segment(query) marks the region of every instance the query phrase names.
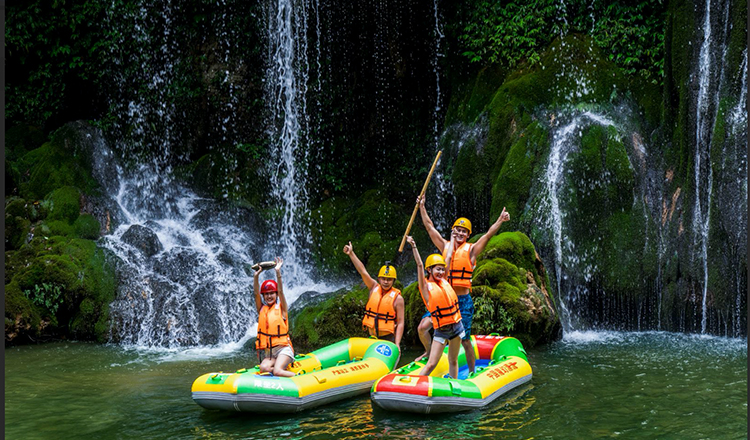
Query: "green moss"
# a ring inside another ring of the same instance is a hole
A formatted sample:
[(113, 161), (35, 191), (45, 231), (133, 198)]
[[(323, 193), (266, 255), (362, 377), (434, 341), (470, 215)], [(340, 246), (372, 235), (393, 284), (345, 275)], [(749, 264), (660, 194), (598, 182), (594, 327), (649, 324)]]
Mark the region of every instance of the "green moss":
[(73, 226), (69, 224), (65, 221), (60, 220), (51, 221), (45, 222), (46, 229), (47, 235), (58, 236), (72, 236), (75, 234), (75, 230)]
[(50, 206), (48, 220), (61, 220), (71, 224), (79, 217), (80, 211), (80, 198), (81, 194), (78, 188), (70, 186), (64, 186), (53, 191), (45, 198), (50, 202)]
[(490, 285), (500, 279), (505, 280), (504, 282), (518, 290), (525, 288), (525, 270), (521, 269), (502, 258), (497, 258), (490, 260), (483, 260), (481, 265), (478, 264), (472, 279), (473, 286), (484, 285)]
[(505, 232), (498, 234), (490, 240), (482, 253), (477, 260), (477, 269), (488, 262), (496, 259), (501, 258), (513, 265), (526, 271), (532, 272), (538, 285), (547, 284), (546, 280), (542, 279), (541, 274), (537, 269), (535, 248), (528, 237), (523, 232)]
[(547, 131), (538, 122), (533, 122), (519, 134), (519, 139), (513, 144), (494, 184), (492, 190), (492, 204), (490, 212), (490, 218), (496, 218), (502, 211), (504, 206), (508, 213), (512, 213), (510, 222), (506, 224), (505, 228), (514, 228), (526, 206), (533, 180), (532, 175), (540, 155), (547, 143)]
[(29, 220), (19, 216), (6, 215), (5, 220), (5, 250), (11, 250), (18, 249), (24, 244), (29, 233), (31, 224)]
[(80, 215), (75, 221), (73, 225), (76, 236), (87, 239), (95, 240), (99, 238), (100, 231), (101, 227), (99, 222), (93, 215), (84, 213)]
[(4, 303), (5, 311), (5, 329), (6, 341), (13, 340), (22, 335), (28, 337), (37, 337), (41, 331), (42, 325), (42, 317), (37, 309), (23, 293), (16, 282), (5, 285)]
[(79, 188), (88, 193), (94, 191), (98, 186), (84, 166), (73, 156), (61, 146), (53, 142), (49, 142), (36, 149), (24, 155), (17, 163), (18, 170), (23, 178), (19, 183), (19, 189), (21, 197), (32, 200), (41, 199), (56, 189), (67, 186)]
[[(98, 248), (92, 240), (55, 236), (47, 238), (37, 237), (18, 251), (7, 253), (6, 258), (12, 270), (10, 284), (17, 286), (20, 291), (36, 292), (46, 285), (59, 287), (61, 295), (57, 306), (46, 311), (51, 321), (59, 324), (55, 329), (51, 324), (45, 329), (45, 333), (60, 334), (69, 334), (78, 338), (104, 340), (108, 330), (108, 308), (115, 295), (116, 287), (116, 276), (105, 250)], [(12, 315), (6, 312), (6, 319), (15, 320)]]

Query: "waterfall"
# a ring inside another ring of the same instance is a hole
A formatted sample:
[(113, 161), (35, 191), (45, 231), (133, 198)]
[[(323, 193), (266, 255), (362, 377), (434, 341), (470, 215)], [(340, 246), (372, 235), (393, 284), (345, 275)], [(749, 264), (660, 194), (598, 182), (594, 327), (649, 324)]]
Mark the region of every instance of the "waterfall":
[[(282, 1), (270, 7), (267, 100), (271, 113), (268, 132), (274, 152), (269, 173), (280, 217), (268, 235), (265, 220), (253, 212), (222, 201), (237, 182), (222, 183), (223, 195), (219, 201), (197, 195), (173, 176), (173, 164), (180, 161), (186, 153), (175, 148), (182, 143), (172, 127), (183, 122), (184, 114), (178, 116), (170, 94), (178, 80), (179, 62), (191, 58), (180, 52), (172, 17), (179, 13), (177, 6), (167, 1), (161, 10), (153, 11), (144, 7), (127, 13), (122, 36), (129, 35), (130, 25), (138, 52), (113, 53), (116, 66), (139, 66), (128, 70), (136, 79), (119, 70), (112, 103), (119, 110), (114, 132), (130, 134), (119, 138), (114, 146), (102, 141), (95, 156), (108, 158), (97, 165), (94, 174), (110, 197), (108, 208), (114, 228), (100, 243), (117, 257), (119, 281), (117, 296), (111, 307), (111, 341), (129, 346), (167, 349), (189, 346), (239, 347), (255, 334), (256, 313), (251, 290), (253, 280), (248, 265), (280, 256), (286, 261), (283, 270), (287, 300), (291, 303), (305, 290), (329, 289), (309, 282), (304, 244), (309, 242), (303, 219), (306, 199), (306, 156), (305, 131), (309, 125), (305, 97), (307, 92), (306, 25), (305, 7)], [(222, 20), (233, 11), (224, 3), (218, 4), (228, 9), (211, 19), (213, 49), (220, 69), (217, 93), (223, 98), (217, 112), (215, 144), (202, 146), (209, 151), (224, 144), (238, 142), (241, 106), (233, 69), (243, 69), (242, 61), (236, 64), (236, 30)], [(148, 93), (131, 92), (133, 81), (144, 81)], [(233, 167), (234, 156), (223, 154), (224, 167)], [(111, 26), (117, 26), (118, 11), (110, 11)], [(119, 153), (135, 153), (134, 159), (120, 160)]]
[(306, 163), (309, 146), (305, 137), (309, 123), (306, 97), (308, 80), (307, 37), (308, 19), (305, 4), (295, 4), (293, 0), (280, 0), (270, 3), (268, 30), (269, 40), (269, 65), (267, 73), (267, 95), (272, 115), (269, 136), (275, 149), (272, 164), (273, 198), (280, 204), (281, 216), (276, 239), (279, 249), (272, 250), (265, 258), (269, 259), (281, 255), (285, 261), (286, 286), (293, 287), (311, 283), (308, 270), (303, 269), (307, 262), (305, 244), (310, 242), (309, 232), (302, 221), (306, 208)]
[(570, 155), (575, 152), (583, 129), (592, 123), (611, 127), (615, 123), (604, 116), (589, 111), (574, 116), (570, 122), (554, 127), (549, 156), (544, 174), (543, 183), (546, 188), (546, 197), (542, 205), (542, 214), (547, 220), (547, 226), (552, 230), (552, 241), (554, 252), (554, 270), (561, 310), (560, 315), (564, 332), (579, 330), (578, 320), (571, 305), (586, 293), (583, 283), (568, 282), (569, 278), (575, 274), (582, 274), (584, 281), (589, 281), (594, 270), (589, 263), (580, 264), (587, 256), (577, 254), (575, 244), (565, 233), (565, 213), (560, 203), (566, 172), (566, 164)]
[[(433, 220), (438, 230), (447, 231), (451, 224), (451, 216), (455, 215), (455, 203), (451, 181), (445, 178), (445, 169), (448, 161), (441, 156), (440, 162), (436, 168), (434, 178), (436, 190), (436, 195), (433, 212)], [(440, 148), (440, 139), (447, 131), (441, 135), (439, 125), (441, 121), (442, 97), (440, 83), (440, 65), (439, 61), (442, 56), (442, 41), (444, 37), (440, 21), (440, 15), (438, 5), (438, 0), (433, 0), (434, 22), (434, 54), (432, 58), (432, 65), (435, 76), (435, 102), (433, 112), (433, 127), (434, 151), (437, 152)]]
[(162, 179), (163, 171), (153, 164), (142, 164), (130, 171), (118, 164), (115, 154), (103, 143), (95, 154), (108, 158), (108, 162), (99, 167), (97, 173), (108, 177), (100, 177), (109, 193), (114, 194), (111, 212), (119, 224), (112, 234), (104, 236), (100, 243), (118, 257), (119, 284), (117, 297), (111, 305), (112, 327), (110, 337), (112, 341), (131, 346), (174, 348), (182, 346), (241, 344), (252, 335), (247, 323), (254, 320), (254, 311), (248, 287), (253, 282), (243, 268), (258, 258), (251, 253), (259, 243), (247, 229), (248, 214), (210, 199), (200, 198), (179, 183)]
[(703, 175), (701, 167), (702, 159), (702, 150), (704, 146), (708, 149), (710, 145), (710, 129), (707, 125), (711, 120), (703, 116), (708, 113), (708, 102), (711, 61), (709, 52), (711, 48), (710, 0), (706, 0), (706, 7), (703, 26), (704, 34), (700, 52), (698, 78), (699, 86), (696, 110), (695, 160), (695, 181), (694, 232), (700, 248), (703, 273), (703, 279), (701, 333), (706, 332), (707, 307), (708, 263), (707, 253), (708, 233), (710, 217), (710, 201), (712, 186), (712, 170), (710, 164), (704, 165), (708, 168), (707, 185), (705, 192), (706, 201), (704, 205), (701, 199), (701, 183)]

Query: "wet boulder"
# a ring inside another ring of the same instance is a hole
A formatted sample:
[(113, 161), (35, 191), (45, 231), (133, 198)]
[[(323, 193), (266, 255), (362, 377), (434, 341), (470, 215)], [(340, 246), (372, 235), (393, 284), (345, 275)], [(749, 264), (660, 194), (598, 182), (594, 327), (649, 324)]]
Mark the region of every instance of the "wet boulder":
[(132, 225), (121, 237), (122, 241), (138, 249), (145, 255), (149, 257), (153, 256), (160, 252), (164, 249), (157, 235), (149, 228), (139, 225)]

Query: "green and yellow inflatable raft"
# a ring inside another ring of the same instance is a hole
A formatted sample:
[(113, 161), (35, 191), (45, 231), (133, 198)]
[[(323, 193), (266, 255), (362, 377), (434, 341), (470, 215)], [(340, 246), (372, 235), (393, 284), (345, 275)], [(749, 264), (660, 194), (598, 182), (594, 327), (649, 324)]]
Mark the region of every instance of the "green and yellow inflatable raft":
[(288, 413), (300, 411), (367, 392), (375, 380), (387, 374), (395, 368), (399, 357), (397, 345), (387, 341), (363, 338), (349, 338), (307, 354), (297, 356), (289, 369), (297, 373), (295, 377), (288, 378), (259, 373), (258, 367), (239, 370), (233, 373), (208, 373), (197, 378), (192, 385), (192, 399), (203, 408), (235, 411), (265, 413)]

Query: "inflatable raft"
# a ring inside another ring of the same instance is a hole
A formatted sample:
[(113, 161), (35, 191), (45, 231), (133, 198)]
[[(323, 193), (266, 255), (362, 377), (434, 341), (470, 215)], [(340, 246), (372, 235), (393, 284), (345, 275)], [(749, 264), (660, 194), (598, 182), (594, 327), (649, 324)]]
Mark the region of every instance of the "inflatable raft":
[(363, 338), (351, 338), (328, 346), (308, 354), (296, 356), (289, 369), (298, 373), (293, 378), (277, 377), (270, 374), (260, 374), (258, 367), (239, 370), (233, 373), (208, 373), (197, 378), (192, 385), (192, 398), (199, 405), (208, 409), (265, 413), (284, 413), (295, 412), (367, 392), (375, 381), (395, 368), (399, 355), (397, 345), (387, 341)]
[(472, 336), (472, 343), (477, 360), (474, 374), (468, 375), (464, 352), (462, 348), (459, 357), (459, 380), (448, 377), (447, 346), (438, 365), (430, 376), (418, 376), (419, 371), (424, 367), (424, 361), (413, 362), (379, 379), (373, 386), (371, 392), (371, 400), (377, 406), (386, 410), (422, 413), (434, 413), (473, 410), (489, 404), (503, 394), (531, 380), (532, 371), (521, 343), (516, 338), (491, 335), (489, 336)]

